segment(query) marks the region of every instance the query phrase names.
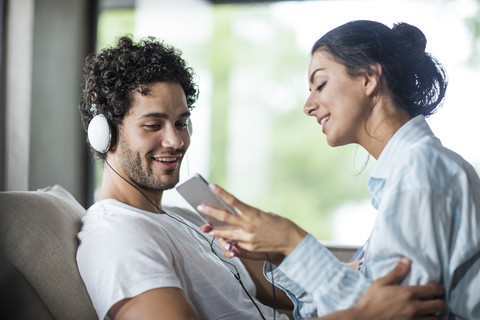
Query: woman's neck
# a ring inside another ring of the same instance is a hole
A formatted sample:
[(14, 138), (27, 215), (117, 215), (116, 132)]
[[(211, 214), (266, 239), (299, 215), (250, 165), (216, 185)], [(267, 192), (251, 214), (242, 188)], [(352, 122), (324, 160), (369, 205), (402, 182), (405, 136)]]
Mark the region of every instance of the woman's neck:
[(372, 112), (366, 122), (366, 133), (362, 140), (359, 144), (362, 145), (376, 160), (378, 158), (385, 147), (394, 134), (407, 122), (411, 119), (411, 116), (403, 109), (396, 106), (391, 103), (385, 103), (379, 102), (372, 110)]

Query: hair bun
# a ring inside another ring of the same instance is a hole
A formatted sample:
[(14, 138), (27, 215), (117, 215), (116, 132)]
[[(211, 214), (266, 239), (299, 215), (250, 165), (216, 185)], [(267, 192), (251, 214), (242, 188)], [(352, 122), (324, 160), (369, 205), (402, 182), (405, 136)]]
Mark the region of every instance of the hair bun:
[(410, 48), (415, 49), (415, 52), (420, 52), (424, 53), (426, 48), (427, 40), (425, 36), (421, 30), (414, 26), (406, 23), (398, 23), (393, 25), (392, 31), (399, 35), (405, 41), (405, 45)]

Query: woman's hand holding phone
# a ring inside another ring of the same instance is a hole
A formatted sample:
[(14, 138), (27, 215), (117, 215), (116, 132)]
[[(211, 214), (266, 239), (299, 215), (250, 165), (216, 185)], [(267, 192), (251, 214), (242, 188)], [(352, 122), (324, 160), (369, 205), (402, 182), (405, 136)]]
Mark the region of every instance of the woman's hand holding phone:
[(210, 189), (209, 184), (199, 173), (177, 186), (176, 189), (194, 209), (196, 209), (206, 222), (211, 226), (217, 228), (233, 228), (233, 226), (218, 220), (208, 215), (205, 215), (197, 209), (201, 205), (208, 205), (215, 208), (224, 210), (230, 215), (238, 215), (238, 212), (232, 207), (227, 204)]
[[(199, 205), (197, 209), (201, 214), (209, 216), (223, 223), (237, 227), (232, 229), (220, 229), (210, 226), (202, 226), (201, 230), (209, 233), (216, 237), (224, 239), (221, 243), (225, 249), (224, 256), (229, 257), (236, 256), (248, 258), (259, 258), (259, 255), (253, 255), (252, 253), (262, 253), (263, 257), (259, 259), (265, 260), (265, 253), (269, 254), (270, 261), (276, 264), (282, 261), (284, 256), (287, 256), (303, 239), (308, 233), (302, 229), (290, 220), (275, 214), (262, 211), (246, 204), (242, 202), (219, 186), (210, 184), (211, 190), (228, 205), (236, 209), (240, 214), (235, 216), (231, 214), (226, 210), (212, 207), (204, 204)], [(234, 245), (228, 244), (233, 241)]]

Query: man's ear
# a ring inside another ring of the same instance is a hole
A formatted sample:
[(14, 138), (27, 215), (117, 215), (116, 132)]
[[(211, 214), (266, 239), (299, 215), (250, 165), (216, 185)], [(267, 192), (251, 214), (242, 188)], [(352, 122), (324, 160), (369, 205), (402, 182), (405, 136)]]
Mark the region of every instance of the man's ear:
[(369, 70), (365, 73), (364, 78), (365, 79), (364, 86), (365, 92), (367, 96), (370, 96), (376, 93), (380, 90), (381, 82), (382, 68), (380, 64), (376, 63), (376, 64), (371, 65)]

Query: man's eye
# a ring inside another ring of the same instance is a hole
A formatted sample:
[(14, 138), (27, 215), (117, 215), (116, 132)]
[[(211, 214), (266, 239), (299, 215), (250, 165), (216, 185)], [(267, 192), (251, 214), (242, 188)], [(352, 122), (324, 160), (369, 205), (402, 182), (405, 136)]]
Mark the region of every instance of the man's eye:
[(187, 127), (187, 123), (185, 122), (181, 122), (176, 124), (178, 127), (185, 128)]
[(161, 125), (157, 124), (147, 124), (143, 126), (149, 130), (156, 130), (161, 128)]

